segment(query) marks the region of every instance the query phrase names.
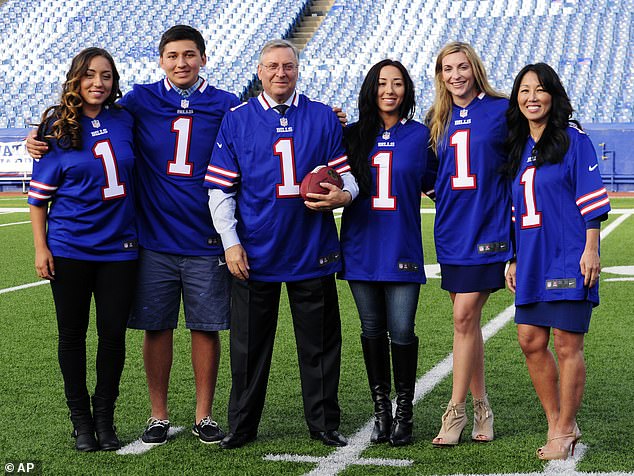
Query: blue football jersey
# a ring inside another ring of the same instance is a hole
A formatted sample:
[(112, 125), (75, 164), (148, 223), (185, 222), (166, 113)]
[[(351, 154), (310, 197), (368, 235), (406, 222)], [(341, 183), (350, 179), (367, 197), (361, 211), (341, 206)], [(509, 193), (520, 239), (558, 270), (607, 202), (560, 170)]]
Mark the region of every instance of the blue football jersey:
[(507, 159), (504, 153), (504, 142), (507, 132), (505, 114), (508, 104), (507, 100), (488, 96), (481, 93), (465, 108), (453, 106), (451, 121), (446, 134), (438, 146), (438, 174), (435, 186), (436, 197), (435, 240), (438, 263), (453, 265), (479, 265), (507, 261), (512, 255), (510, 237), (511, 223), (510, 210), (510, 185), (500, 172), (500, 168)]
[(580, 269), (580, 260), (586, 244), (586, 223), (607, 213), (610, 209), (609, 199), (600, 175), (595, 150), (588, 136), (573, 126), (568, 129), (570, 146), (562, 162), (555, 164), (546, 163), (537, 168), (533, 164), (535, 159), (532, 154), (535, 143), (532, 138), (527, 141), (519, 171), (513, 182), (513, 217), (515, 229), (517, 257), (516, 305), (538, 302), (565, 300), (587, 300), (599, 305), (598, 283), (592, 288), (583, 287), (584, 278)]
[(300, 195), (300, 184), (303, 177), (319, 165), (329, 165), (342, 173), (350, 170), (342, 143), (342, 129), (336, 116), (328, 106), (296, 94), (289, 110), (282, 116), (270, 106), (262, 95), (234, 109), (225, 116), (219, 132), (205, 179), (207, 187), (220, 189), (228, 193), (235, 192), (237, 225), (236, 230), (248, 257), (251, 279), (275, 282), (301, 280), (332, 274), (341, 269), (341, 255), (333, 213), (314, 212), (306, 207)]
[(388, 130), (379, 134), (368, 159), (372, 180), (371, 197), (359, 197), (343, 211), (341, 231), (341, 242), (343, 257), (343, 270), (339, 277), (348, 280), (406, 282), (425, 283), (420, 210), (421, 192), (433, 187), (433, 171), (429, 170), (428, 152), (429, 130), (423, 125), (415, 121), (402, 120)]
[(123, 109), (110, 108), (102, 110), (96, 118), (81, 116), (80, 122), (82, 129), (82, 150), (61, 149), (55, 140), (50, 140), (49, 152), (42, 158), (34, 161), (27, 203), (37, 206), (50, 206), (47, 219), (47, 242), (52, 254), (57, 257), (96, 261), (119, 261), (137, 259), (138, 253), (134, 200), (135, 188), (134, 174), (135, 156), (133, 138), (133, 118)]
[(152, 84), (137, 85), (121, 99), (121, 103), (135, 118), (135, 135), (139, 156), (137, 164), (138, 185), (138, 218), (139, 240), (142, 247), (158, 252), (194, 256), (216, 255), (224, 253), (220, 239), (214, 228), (207, 203), (208, 197), (203, 184), (205, 174), (219, 126), (225, 113), (240, 102), (235, 95), (215, 88), (203, 81), (199, 89), (185, 99), (172, 86), (168, 80), (163, 80)]

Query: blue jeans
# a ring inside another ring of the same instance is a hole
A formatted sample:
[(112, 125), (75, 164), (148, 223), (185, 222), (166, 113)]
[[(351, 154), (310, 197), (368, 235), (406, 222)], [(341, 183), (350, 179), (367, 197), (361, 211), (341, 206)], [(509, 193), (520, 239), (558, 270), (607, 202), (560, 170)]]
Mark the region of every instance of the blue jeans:
[(361, 321), (362, 335), (369, 338), (379, 337), (388, 332), (392, 342), (399, 345), (408, 345), (415, 341), (414, 327), (420, 289), (420, 283), (349, 281), (349, 285), (357, 307)]

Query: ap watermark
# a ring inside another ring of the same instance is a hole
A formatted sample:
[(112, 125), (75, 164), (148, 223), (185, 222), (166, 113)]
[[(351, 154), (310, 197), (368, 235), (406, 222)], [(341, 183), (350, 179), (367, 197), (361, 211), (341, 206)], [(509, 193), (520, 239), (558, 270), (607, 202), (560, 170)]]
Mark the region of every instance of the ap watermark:
[(17, 474), (42, 475), (42, 466), (41, 462), (37, 461), (15, 461), (13, 462), (6, 462), (4, 465), (4, 474), (7, 475)]

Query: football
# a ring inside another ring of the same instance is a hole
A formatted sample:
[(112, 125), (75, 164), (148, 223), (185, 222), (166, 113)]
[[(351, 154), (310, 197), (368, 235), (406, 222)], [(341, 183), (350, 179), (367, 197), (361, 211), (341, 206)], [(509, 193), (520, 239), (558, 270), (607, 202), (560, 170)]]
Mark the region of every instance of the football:
[(313, 201), (317, 201), (316, 199), (308, 198), (306, 194), (310, 193), (327, 194), (329, 190), (328, 190), (319, 184), (326, 182), (341, 188), (343, 187), (343, 181), (337, 171), (331, 167), (322, 165), (315, 168), (305, 176), (300, 185), (300, 194), (304, 200)]

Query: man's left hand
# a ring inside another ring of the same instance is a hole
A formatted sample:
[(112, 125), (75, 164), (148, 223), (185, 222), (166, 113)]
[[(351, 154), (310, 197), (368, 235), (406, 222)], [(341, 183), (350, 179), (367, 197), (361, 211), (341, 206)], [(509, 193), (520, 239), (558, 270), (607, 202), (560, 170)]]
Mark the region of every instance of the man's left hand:
[(333, 107), (332, 109), (335, 113), (342, 127), (346, 127), (348, 121), (347, 114), (339, 107)]
[(305, 201), (304, 204), (310, 209), (316, 211), (330, 211), (340, 207), (347, 206), (352, 200), (350, 192), (344, 191), (335, 185), (325, 182), (319, 184), (324, 188), (328, 190), (327, 194), (308, 193), (307, 197), (318, 201)]

